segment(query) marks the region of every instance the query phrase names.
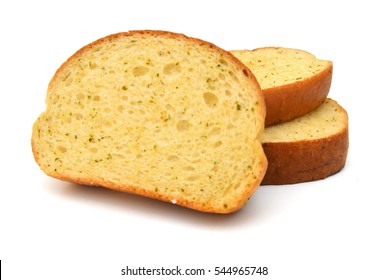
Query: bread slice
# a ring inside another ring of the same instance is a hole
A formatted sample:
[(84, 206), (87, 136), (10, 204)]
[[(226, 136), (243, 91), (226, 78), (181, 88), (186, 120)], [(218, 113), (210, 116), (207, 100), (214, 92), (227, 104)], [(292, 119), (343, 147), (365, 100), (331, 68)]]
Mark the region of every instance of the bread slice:
[(332, 62), (327, 60), (320, 60), (310, 53), (300, 50), (288, 48), (276, 47), (268, 47), (264, 48), (259, 48), (251, 51), (245, 50), (232, 51), (232, 54), (242, 61), (245, 65), (249, 67), (256, 77), (263, 91), (265, 97), (267, 114), (266, 117), (265, 125), (268, 126), (288, 121), (304, 115), (313, 110), (323, 103), (328, 94), (331, 85), (333, 66)]
[(344, 167), (346, 160), (349, 145), (348, 126), (348, 117), (346, 111), (335, 101), (331, 99), (326, 99), (326, 101), (316, 109), (304, 116), (288, 122), (266, 128), (263, 137), (263, 147), (269, 163), (267, 171), (262, 183), (266, 185), (292, 184), (297, 183), (322, 179), (338, 172)]
[(171, 32), (146, 30), (125, 32), (108, 36), (85, 46), (68, 59), (57, 71), (49, 84), (46, 100), (47, 110), (40, 115), (33, 126), (32, 147), (36, 162), (47, 175), (64, 180), (94, 186), (100, 186), (162, 200), (204, 212), (227, 213), (236, 211), (242, 207), (260, 184), (268, 164), (261, 145), (261, 138), (264, 128), (265, 106), (258, 82), (250, 70), (228, 52), (210, 43)]

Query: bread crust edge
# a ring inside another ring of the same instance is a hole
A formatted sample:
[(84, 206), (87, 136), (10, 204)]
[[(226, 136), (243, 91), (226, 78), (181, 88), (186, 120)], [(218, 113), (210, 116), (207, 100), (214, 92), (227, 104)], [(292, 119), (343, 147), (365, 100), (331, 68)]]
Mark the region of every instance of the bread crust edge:
[[(302, 116), (312, 111), (324, 102), (329, 93), (332, 81), (333, 69), (333, 62), (329, 60), (322, 60), (328, 62), (328, 66), (318, 73), (312, 76), (302, 80), (280, 86), (262, 89), (266, 105), (266, 112), (265, 125), (266, 127), (286, 122)], [(280, 49), (284, 47), (272, 46), (262, 47), (250, 50), (246, 49), (242, 50), (231, 50), (231, 52), (241, 52), (248, 51), (252, 52), (264, 49)], [(313, 54), (303, 50), (292, 48), (285, 48), (287, 49), (305, 53), (319, 59)]]
[(268, 166), (267, 171), (260, 185), (277, 185), (292, 184), (320, 180), (337, 173), (345, 166), (349, 145), (348, 121), (346, 125), (342, 130), (335, 134), (325, 138), (292, 142), (263, 143), (263, 148), (268, 160)]
[(265, 122), (266, 127), (277, 124), (286, 122), (302, 116), (312, 111), (324, 102), (328, 95), (331, 86), (333, 71), (333, 63), (329, 60), (329, 65), (319, 73), (306, 79), (298, 81), (293, 83), (271, 88), (263, 89), (264, 98), (265, 98), (267, 112)]

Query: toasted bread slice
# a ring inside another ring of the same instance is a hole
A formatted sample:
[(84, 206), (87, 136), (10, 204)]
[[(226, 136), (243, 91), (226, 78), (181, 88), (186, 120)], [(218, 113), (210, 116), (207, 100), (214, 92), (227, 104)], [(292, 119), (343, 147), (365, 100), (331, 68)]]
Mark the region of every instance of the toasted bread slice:
[(348, 119), (347, 112), (335, 101), (328, 98), (325, 102), (312, 112), (304, 116), (288, 122), (266, 128), (263, 137), (263, 147), (269, 163), (267, 171), (262, 183), (266, 185), (271, 184), (275, 185), (286, 184), (291, 184), (322, 179), (338, 172), (344, 167), (346, 161), (349, 143), (348, 128)]
[(266, 126), (277, 124), (291, 120), (301, 116), (313, 110), (323, 103), (327, 96), (330, 88), (332, 77), (333, 65), (331, 61), (318, 59), (313, 55), (305, 51), (288, 48), (276, 47), (268, 47), (266, 48), (259, 48), (251, 51), (245, 50), (232, 51), (233, 56), (234, 55), (250, 68), (256, 77), (263, 91), (265, 97), (267, 113), (265, 123)]
[(72, 56), (59, 68), (49, 84), (46, 101), (46, 111), (40, 115), (33, 126), (32, 147), (36, 161), (45, 173), (55, 178), (87, 185), (100, 186), (162, 200), (204, 212), (227, 213), (236, 211), (243, 207), (260, 183), (268, 165), (261, 144), (261, 138), (264, 128), (265, 106), (258, 82), (249, 69), (228, 52), (210, 43), (171, 32), (147, 30), (118, 33), (98, 40), (82, 48)]

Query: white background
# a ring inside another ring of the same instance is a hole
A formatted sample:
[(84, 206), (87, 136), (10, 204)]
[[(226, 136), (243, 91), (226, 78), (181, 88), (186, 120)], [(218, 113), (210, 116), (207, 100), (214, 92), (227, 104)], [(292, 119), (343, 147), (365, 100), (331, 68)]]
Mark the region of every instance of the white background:
[[(234, 279), (238, 277), (212, 275), (216, 266), (269, 266), (269, 276), (240, 276), (244, 279), (387, 279), (387, 233), (386, 226), (387, 202), (385, 125), (386, 117), (386, 10), (380, 1), (216, 1), (111, 1), (2, 1), (0, 5), (1, 42), (0, 47), (1, 140), (0, 151), (1, 176), (0, 191), (0, 258), (2, 262), (2, 277), (8, 279), (165, 279), (160, 278), (120, 276), (122, 268), (144, 266), (150, 268), (172, 267), (201, 268), (213, 271), (205, 276), (171, 278), (176, 279)], [(211, 215), (144, 198), (100, 188), (91, 188), (63, 182), (47, 177), (34, 162), (30, 145), (32, 123), (45, 108), (44, 102), (47, 85), (57, 68), (80, 47), (101, 37), (130, 29), (160, 29), (183, 33), (209, 41), (225, 49), (249, 49), (266, 46), (282, 46), (302, 49), (334, 62), (334, 73), (330, 96), (347, 109), (350, 120), (350, 148), (346, 166), (340, 173), (322, 181), (288, 186), (267, 186), (259, 188), (244, 209), (233, 215)]]

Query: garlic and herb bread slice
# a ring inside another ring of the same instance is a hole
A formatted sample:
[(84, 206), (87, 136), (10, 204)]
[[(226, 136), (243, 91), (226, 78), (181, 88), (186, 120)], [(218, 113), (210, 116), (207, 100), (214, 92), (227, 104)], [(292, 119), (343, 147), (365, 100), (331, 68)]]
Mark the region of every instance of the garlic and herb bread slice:
[(204, 212), (227, 213), (236, 211), (243, 207), (260, 183), (268, 165), (261, 144), (261, 138), (264, 128), (265, 106), (258, 82), (250, 70), (228, 52), (210, 43), (171, 32), (146, 30), (125, 32), (108, 36), (81, 48), (59, 68), (49, 84), (46, 101), (46, 111), (40, 115), (33, 126), (32, 147), (36, 161), (45, 173), (55, 178), (87, 185), (100, 186), (162, 200)]
[(348, 123), (348, 116), (346, 111), (335, 101), (328, 98), (325, 102), (316, 109), (302, 117), (295, 119), (291, 121), (266, 128), (263, 137), (263, 147), (268, 160), (268, 168), (262, 183), (266, 185), (271, 184), (276, 185), (297, 183), (322, 179), (338, 172), (344, 167), (346, 160), (349, 146)]
[(279, 47), (267, 47), (250, 50), (244, 50), (232, 51), (232, 53), (252, 71), (260, 84), (265, 97), (266, 107), (267, 112), (265, 125), (268, 126), (292, 120), (305, 114), (313, 110), (323, 103), (327, 96), (330, 88), (332, 77), (333, 65), (331, 61), (318, 59), (313, 55), (307, 52), (295, 49)]

